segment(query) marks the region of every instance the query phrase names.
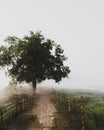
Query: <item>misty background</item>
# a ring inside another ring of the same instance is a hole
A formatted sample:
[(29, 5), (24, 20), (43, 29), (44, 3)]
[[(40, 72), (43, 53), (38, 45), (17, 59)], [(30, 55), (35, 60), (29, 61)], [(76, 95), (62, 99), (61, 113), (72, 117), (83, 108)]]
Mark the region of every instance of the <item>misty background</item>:
[[(4, 44), (4, 39), (8, 36), (14, 35), (18, 37), (23, 37), (24, 35), (28, 35), (30, 30), (34, 31), (34, 32), (38, 31), (42, 31), (42, 34), (47, 38), (53, 39), (56, 43), (61, 45), (65, 52), (64, 53), (68, 58), (66, 65), (70, 66), (71, 72), (68, 79), (64, 79), (60, 84), (55, 84), (53, 80), (48, 81), (44, 81), (40, 86), (48, 86), (57, 87), (59, 86), (69, 88), (93, 89), (96, 90), (104, 91), (104, 58), (103, 60), (104, 52), (104, 0), (86, 0), (88, 1), (80, 0), (43, 0), (45, 1), (39, 0), (0, 0), (0, 45)], [(1, 89), (8, 85), (9, 79), (10, 78), (6, 77), (3, 71), (0, 71), (0, 87)]]

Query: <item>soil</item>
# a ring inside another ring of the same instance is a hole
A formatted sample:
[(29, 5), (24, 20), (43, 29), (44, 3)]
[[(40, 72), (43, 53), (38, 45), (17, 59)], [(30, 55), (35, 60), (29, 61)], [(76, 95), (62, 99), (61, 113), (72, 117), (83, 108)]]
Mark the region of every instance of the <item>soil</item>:
[[(55, 112), (56, 112), (54, 105), (51, 101), (50, 101), (53, 95), (52, 94), (52, 89), (42, 88), (38, 88), (36, 92), (36, 95), (34, 97), (34, 101), (37, 96), (37, 103), (36, 103), (37, 105), (36, 106), (34, 105), (33, 109), (30, 111), (26, 113), (25, 114), (25, 118), (27, 115), (27, 117), (32, 115), (32, 117), (35, 117), (35, 120), (31, 120), (30, 122), (24, 123), (26, 124), (25, 127), (21, 127), (20, 125), (18, 129), (15, 125), (15, 123), (13, 123), (12, 127), (9, 129), (14, 130), (19, 130), (17, 129), (21, 130), (19, 129), (24, 130), (51, 130), (51, 129), (54, 125), (53, 121)], [(22, 116), (23, 115), (19, 115), (23, 118), (24, 115)]]
[(44, 89), (43, 88), (39, 89), (38, 89), (36, 93), (36, 95), (38, 98), (38, 105), (36, 110), (35, 106), (32, 111), (34, 116), (35, 114), (38, 118), (40, 124), (37, 128), (35, 127), (37, 126), (33, 125), (35, 123), (35, 121), (32, 125), (28, 130), (51, 130), (52, 126), (54, 125), (53, 122), (55, 112), (55, 108), (53, 104), (50, 100), (52, 96), (52, 90), (51, 90), (44, 88)]

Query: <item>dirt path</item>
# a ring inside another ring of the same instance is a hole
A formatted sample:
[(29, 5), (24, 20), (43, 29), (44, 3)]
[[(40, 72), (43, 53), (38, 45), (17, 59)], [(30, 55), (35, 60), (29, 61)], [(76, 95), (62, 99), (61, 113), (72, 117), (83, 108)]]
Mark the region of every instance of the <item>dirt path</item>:
[(35, 127), (34, 122), (30, 129), (27, 130), (51, 130), (52, 125), (53, 127), (53, 122), (55, 110), (55, 108), (51, 101), (50, 100), (50, 99), (52, 95), (51, 92), (52, 94), (52, 90), (47, 90), (45, 87), (44, 89), (42, 88), (37, 90), (37, 95), (39, 99), (38, 102), (37, 110), (36, 108), (33, 108), (32, 113), (33, 111), (33, 115), (37, 115), (40, 125), (40, 129), (39, 126), (37, 129), (36, 126)]

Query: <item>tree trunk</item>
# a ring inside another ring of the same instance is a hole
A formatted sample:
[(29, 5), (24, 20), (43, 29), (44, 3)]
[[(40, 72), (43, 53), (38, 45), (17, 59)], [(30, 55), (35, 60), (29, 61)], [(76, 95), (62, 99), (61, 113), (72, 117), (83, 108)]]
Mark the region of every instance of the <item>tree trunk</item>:
[(32, 80), (32, 85), (34, 93), (33, 91), (33, 95), (35, 95), (36, 89), (36, 83), (37, 85), (36, 80), (34, 80), (33, 82)]

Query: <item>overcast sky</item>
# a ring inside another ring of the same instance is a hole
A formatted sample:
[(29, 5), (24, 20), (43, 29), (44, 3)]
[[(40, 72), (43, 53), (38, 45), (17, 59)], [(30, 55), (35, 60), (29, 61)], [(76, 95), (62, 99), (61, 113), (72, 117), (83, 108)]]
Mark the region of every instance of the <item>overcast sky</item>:
[[(0, 0), (0, 44), (4, 44), (3, 40), (10, 35), (15, 35), (21, 37), (28, 34), (30, 30), (34, 31), (41, 30), (44, 36), (53, 40), (64, 48), (65, 54), (68, 58), (67, 65), (70, 66), (71, 71), (70, 78), (63, 80), (60, 86), (64, 86), (71, 88), (78, 88), (97, 89), (104, 90), (104, 57), (103, 59), (104, 53), (104, 0)], [(0, 86), (3, 87), (7, 85), (8, 81), (6, 77), (4, 76), (3, 72), (0, 72)], [(47, 85), (55, 86), (54, 82), (45, 81), (43, 84), (49, 86)]]

